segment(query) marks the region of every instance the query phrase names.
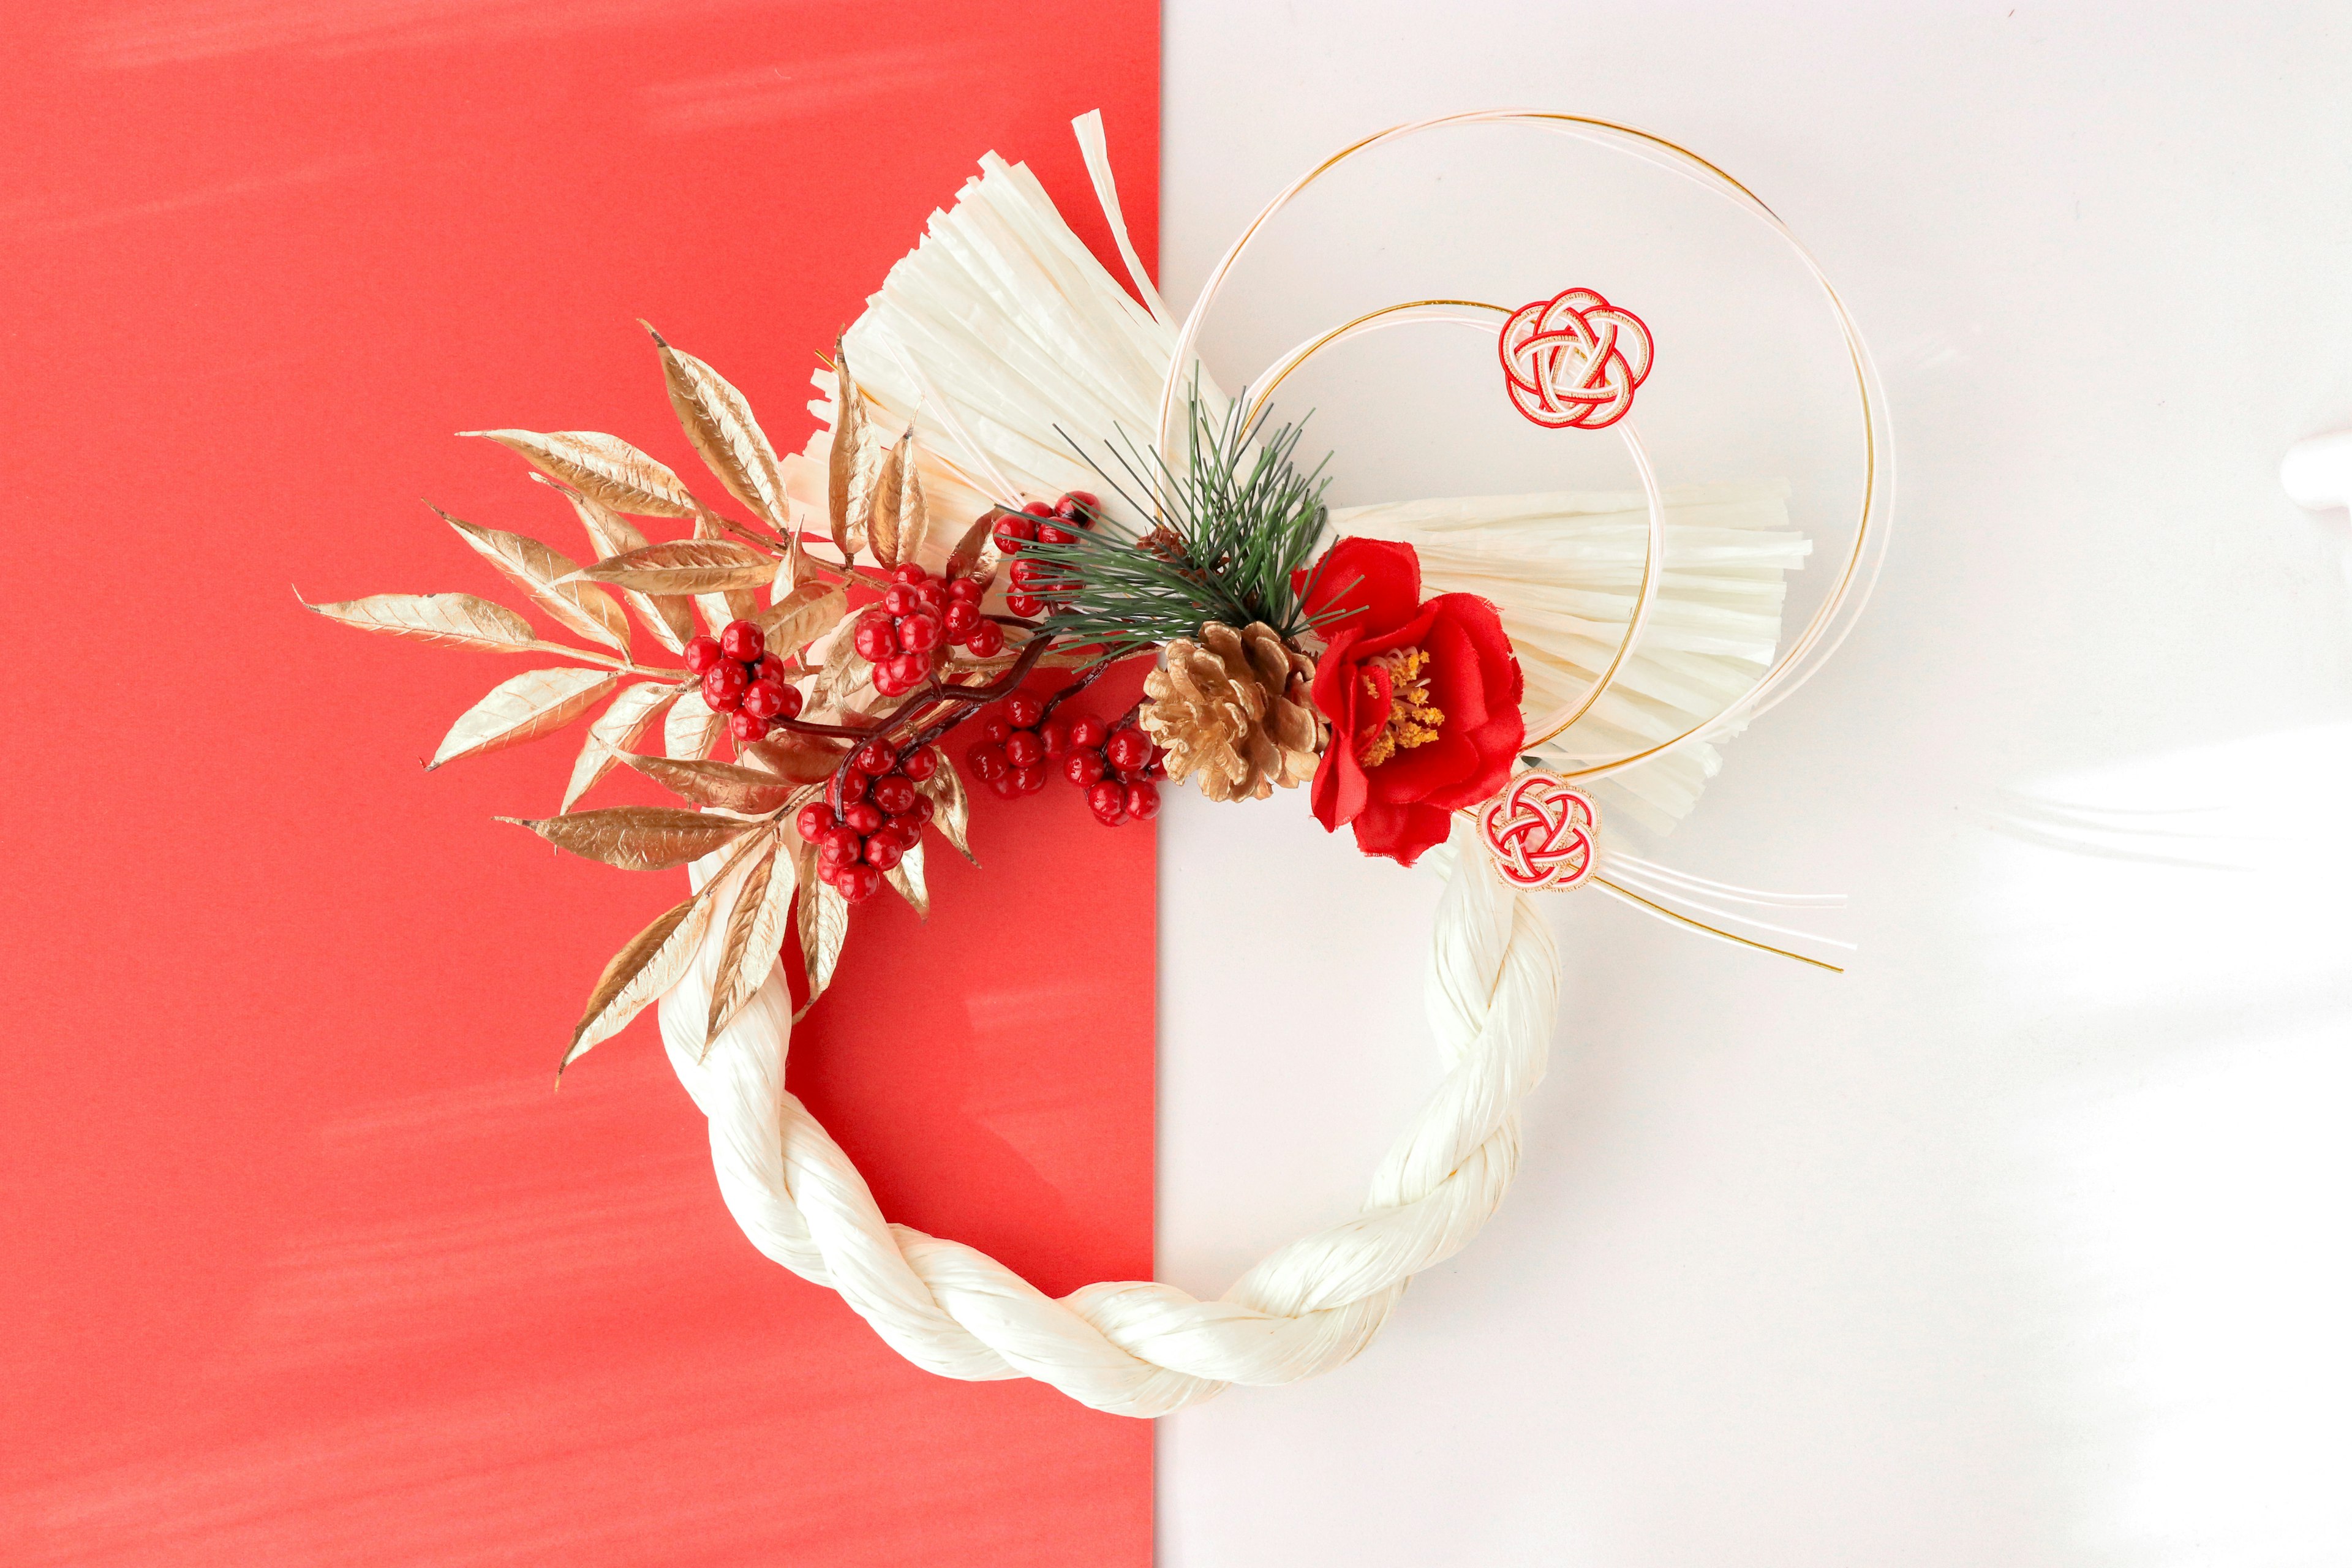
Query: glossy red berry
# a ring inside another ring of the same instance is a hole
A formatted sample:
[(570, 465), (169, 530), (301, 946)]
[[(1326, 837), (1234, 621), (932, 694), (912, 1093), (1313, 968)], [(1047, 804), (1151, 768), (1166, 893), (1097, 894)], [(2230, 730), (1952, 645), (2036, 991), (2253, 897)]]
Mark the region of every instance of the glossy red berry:
[(1035, 558), (1024, 558), (1013, 563), (1010, 574), (1012, 581), (1016, 588), (1033, 593), (1036, 592), (1036, 585), (1053, 577), (1055, 570), (1053, 563)]
[(1009, 775), (1010, 765), (1003, 748), (996, 743), (983, 742), (971, 747), (966, 753), (966, 761), (973, 775), (985, 783), (995, 783)]
[(937, 810), (936, 802), (928, 795), (919, 792), (908, 816), (919, 826), (931, 820)]
[(994, 776), (984, 780), (991, 791), (1000, 798), (1009, 800), (1018, 798), (1024, 793), (1013, 773), (1008, 770)]
[(869, 801), (860, 801), (847, 806), (843, 813), (844, 823), (862, 837), (870, 836), (883, 825), (886, 814)]
[(934, 578), (917, 584), (916, 590), (919, 605), (922, 609), (935, 616), (943, 615), (950, 599), (946, 585)]
[(788, 676), (784, 661), (772, 652), (763, 655), (749, 672), (753, 682), (769, 680), (781, 685), (786, 682)]
[(1036, 538), (1036, 526), (1034, 521), (1017, 514), (1002, 517), (993, 527), (992, 536), (999, 551), (1007, 555), (1016, 554), (1022, 546)]
[(1009, 736), (1013, 727), (1000, 708), (984, 715), (979, 722), (979, 735), (985, 743), (1001, 746)]
[(854, 828), (845, 824), (836, 824), (825, 831), (820, 846), (822, 855), (835, 865), (856, 860), (862, 853), (863, 837)]
[(804, 701), (803, 694), (796, 687), (786, 685), (781, 687), (781, 695), (783, 704), (775, 717), (782, 719), (796, 719), (801, 714)]
[(909, 684), (899, 681), (893, 670), (896, 656), (876, 665), (873, 668), (871, 679), (876, 690), (883, 696), (891, 697), (901, 695), (910, 689)]
[(1048, 775), (1042, 764), (1014, 768), (1009, 776), (1023, 795), (1033, 795), (1045, 788)]
[(1038, 530), (1038, 538), (1041, 542), (1055, 545), (1067, 545), (1075, 542), (1076, 535), (1069, 530), (1055, 524), (1041, 524)]
[(1035, 729), (1045, 754), (1048, 758), (1057, 757), (1069, 749), (1071, 742), (1071, 721), (1058, 714), (1042, 720)]
[(1125, 818), (1126, 786), (1106, 778), (1088, 788), (1088, 805), (1097, 818), (1108, 826), (1116, 826)]
[(1108, 736), (1103, 743), (1103, 750), (1106, 760), (1112, 767), (1124, 771), (1131, 771), (1142, 767), (1147, 762), (1152, 748), (1148, 739), (1139, 729), (1124, 728)]
[(1088, 788), (1105, 776), (1106, 765), (1099, 751), (1085, 750), (1071, 752), (1065, 760), (1063, 766), (1065, 775), (1072, 784)]
[(901, 618), (914, 612), (919, 602), (913, 587), (904, 584), (897, 584), (885, 592), (881, 603), (884, 612), (894, 618)]
[(1034, 729), (1043, 718), (1043, 702), (1032, 693), (1023, 691), (1015, 693), (1004, 700), (1002, 708), (1003, 717), (1010, 727), (1018, 730)]
[(856, 751), (853, 765), (859, 771), (867, 774), (879, 775), (891, 772), (895, 764), (896, 753), (894, 748), (879, 740), (865, 742)]
[(845, 807), (850, 803), (866, 798), (870, 780), (866, 775), (852, 767), (837, 775), (838, 782), (835, 787), (838, 804)]
[(1042, 742), (1034, 731), (1016, 730), (1008, 738), (1003, 746), (1004, 753), (1012, 766), (1017, 770), (1034, 767), (1042, 763), (1045, 754)]
[(704, 674), (701, 680), (701, 691), (706, 704), (718, 712), (730, 712), (740, 706), (750, 685), (749, 679), (741, 664), (723, 658)]
[(877, 779), (870, 792), (871, 802), (887, 814), (897, 815), (909, 810), (918, 795), (914, 783), (902, 774), (891, 773)]
[(959, 646), (966, 643), (974, 628), (982, 624), (982, 616), (976, 605), (965, 599), (954, 599), (948, 602), (941, 625), (948, 643)]
[(883, 881), (882, 872), (869, 864), (859, 864), (845, 868), (835, 884), (845, 898), (850, 903), (862, 902), (880, 890)]
[(1129, 784), (1125, 794), (1125, 809), (1128, 816), (1137, 820), (1150, 820), (1159, 813), (1160, 804), (1159, 793), (1149, 782)]
[(946, 592), (951, 600), (967, 602), (977, 605), (984, 595), (984, 588), (976, 581), (968, 577), (959, 577), (948, 583)]
[(853, 635), (855, 648), (858, 655), (873, 662), (878, 663), (900, 651), (896, 624), (885, 616), (872, 615), (859, 620)]
[(902, 691), (909, 690), (920, 684), (930, 674), (936, 660), (932, 654), (907, 652), (897, 655), (887, 662), (894, 684)]
[(803, 840), (815, 844), (834, 826), (830, 809), (820, 803), (814, 802), (803, 807), (796, 816), (795, 823), (799, 832)]
[(1079, 715), (1070, 721), (1070, 743), (1075, 747), (1091, 750), (1099, 749), (1105, 742), (1105, 725), (1099, 718), (1092, 715)]
[(1052, 503), (1040, 500), (1026, 503), (1023, 509), (1024, 512), (1035, 517), (1050, 518), (1055, 515), (1055, 509)]
[(764, 635), (759, 626), (746, 620), (736, 620), (728, 624), (719, 635), (719, 650), (728, 658), (743, 663), (755, 663), (765, 654)]
[(754, 713), (746, 709), (739, 709), (730, 718), (730, 732), (739, 746), (764, 739), (771, 729), (768, 718)]
[(899, 762), (898, 769), (908, 778), (919, 783), (929, 779), (936, 772), (940, 760), (939, 752), (933, 747), (926, 746), (910, 753)]
[(968, 650), (974, 658), (993, 658), (1003, 649), (1004, 639), (1002, 628), (993, 622), (982, 619), (971, 630), (964, 642)]
[(908, 653), (927, 654), (937, 650), (945, 639), (942, 620), (928, 613), (919, 613), (901, 619), (897, 625), (897, 636), (901, 647)]
[(1056, 516), (1081, 528), (1091, 528), (1100, 512), (1100, 500), (1092, 492), (1074, 491), (1062, 495), (1055, 508)]
[(761, 680), (752, 682), (743, 696), (740, 711), (756, 717), (763, 721), (778, 716), (784, 707), (783, 688), (779, 684)]
[(867, 839), (865, 849), (865, 859), (868, 865), (878, 870), (887, 871), (896, 867), (903, 857), (906, 848), (893, 834), (883, 833)]
[(892, 570), (889, 580), (894, 584), (919, 584), (925, 581), (927, 574), (921, 566), (914, 563), (902, 563)]
[(1023, 619), (1033, 618), (1041, 614), (1045, 607), (1044, 600), (1036, 595), (1016, 590), (1007, 594), (1005, 604), (1009, 613)]
[(709, 636), (697, 636), (688, 640), (683, 652), (688, 670), (698, 676), (705, 674), (719, 661), (723, 656), (718, 640)]

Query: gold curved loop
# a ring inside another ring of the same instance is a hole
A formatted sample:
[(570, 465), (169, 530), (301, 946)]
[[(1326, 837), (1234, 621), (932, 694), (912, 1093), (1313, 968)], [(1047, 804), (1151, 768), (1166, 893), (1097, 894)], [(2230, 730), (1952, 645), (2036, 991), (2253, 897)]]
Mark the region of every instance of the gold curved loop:
[[(1304, 189), (1348, 159), (1387, 141), (1448, 125), (1517, 122), (1601, 132), (1667, 154), (1684, 174), (1698, 171), (1759, 216), (1790, 247), (1822, 289), (1840, 327), (1855, 380), (1864, 425), (1864, 487), (1853, 547), (1831, 593), (1781, 657), (1742, 695), (1705, 721), (1662, 742), (1578, 769), (1555, 769), (1563, 779), (1592, 779), (1621, 771), (1761, 711), (1794, 689), (1843, 640), (1854, 611), (1867, 596), (1885, 532), (1880, 486), (1891, 482), (1891, 460), (1881, 451), (1880, 428), (1886, 417), (1875, 386), (1875, 372), (1857, 324), (1820, 266), (1770, 206), (1721, 167), (1670, 139), (1615, 121), (1566, 112), (1528, 110), (1484, 110), (1439, 116), (1390, 127), (1341, 148), (1290, 184), (1261, 210), (1217, 263), (1179, 331), (1163, 384), (1155, 440), (1163, 458), (1173, 461), (1169, 450), (1174, 405), (1205, 316), (1234, 267), (1265, 225)], [(1557, 738), (1556, 727), (1533, 745)], [(1454, 301), (1474, 309), (1478, 302)]]
[[(1664, 543), (1664, 502), (1644, 449), (1633, 426), (1628, 421), (1618, 427), (1641, 477), (1648, 514), (1643, 575), (1622, 638), (1607, 666), (1580, 697), (1549, 715), (1540, 732), (1528, 736), (1521, 744), (1529, 749), (1548, 743), (1580, 721), (1612, 687), (1629, 658), (1646, 625), (1661, 581)], [(1513, 313), (1509, 309), (1482, 301), (1457, 300), (1421, 300), (1394, 304), (1366, 312), (1325, 332), (1276, 361), (1275, 373), (1257, 391), (1244, 413), (1244, 428), (1263, 415), (1273, 394), (1285, 379), (1323, 349), (1344, 341), (1373, 323), (1412, 310), (1433, 308), (1457, 308), (1482, 310), (1507, 319)], [(1431, 320), (1461, 321), (1459, 317), (1437, 317)]]

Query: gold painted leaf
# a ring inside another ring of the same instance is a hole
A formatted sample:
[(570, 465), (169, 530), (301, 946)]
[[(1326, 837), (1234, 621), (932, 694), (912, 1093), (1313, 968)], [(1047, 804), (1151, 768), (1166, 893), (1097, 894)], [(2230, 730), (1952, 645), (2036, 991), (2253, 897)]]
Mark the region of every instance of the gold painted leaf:
[(784, 484), (776, 455), (742, 395), (707, 363), (669, 345), (657, 332), (653, 334), (660, 352), (670, 401), (697, 453), (727, 489), (780, 533), (789, 531)]
[(849, 563), (864, 544), (864, 520), (856, 516), (856, 484), (863, 449), (866, 422), (863, 395), (851, 376), (843, 345), (837, 338), (835, 353), (836, 379), (835, 423), (828, 458), (828, 500), (831, 537), (845, 563)]
[(912, 433), (910, 428), (891, 447), (871, 488), (869, 521), (870, 545), (875, 560), (886, 572), (898, 563), (899, 520), (903, 468), (908, 459)]
[(624, 688), (602, 714), (588, 726), (581, 752), (576, 761), (559, 810), (568, 812), (581, 796), (622, 760), (645, 729), (684, 689), (682, 686), (647, 680)]
[(661, 463), (614, 437), (594, 432), (537, 433), (512, 429), (461, 432), (463, 436), (488, 438), (517, 452), (551, 477), (617, 510), (640, 515), (692, 516), (698, 504), (676, 474)]
[(913, 907), (919, 918), (927, 918), (929, 908), (929, 899), (924, 879), (922, 847), (919, 844), (905, 853), (900, 861), (885, 875), (885, 881)]
[(712, 989), (703, 1051), (760, 988), (779, 961), (786, 918), (792, 909), (796, 887), (795, 863), (781, 853), (782, 840), (772, 830), (745, 875), (731, 910)]
[(669, 807), (626, 806), (572, 813), (544, 819), (499, 818), (527, 827), (569, 853), (625, 869), (661, 869), (686, 864), (726, 845), (760, 824), (728, 816)]
[[(758, 613), (757, 599), (750, 587), (729, 587), (720, 592), (698, 595), (696, 601), (713, 636), (732, 621), (750, 619)], [(713, 540), (725, 537), (716, 515), (706, 511), (697, 518), (694, 537), (698, 540)]]
[(935, 809), (930, 826), (970, 862), (979, 865), (969, 846), (970, 800), (963, 782), (956, 768), (943, 758), (930, 777), (919, 783), (916, 787), (933, 801)]
[(862, 679), (870, 675), (871, 667), (855, 650), (855, 639), (845, 629), (835, 636), (821, 667), (808, 691), (808, 708), (841, 707), (845, 700), (855, 693)]
[(664, 750), (670, 758), (698, 760), (707, 757), (726, 727), (726, 717), (712, 710), (703, 700), (698, 686), (689, 686), (671, 707), (666, 720)]
[(919, 563), (920, 553), (927, 543), (930, 522), (926, 497), (919, 473), (920, 447), (911, 427), (901, 440), (905, 450), (900, 466), (901, 480), (898, 509), (897, 558), (902, 563)]
[(800, 586), (782, 601), (751, 618), (762, 631), (768, 651), (790, 658), (840, 623), (847, 612), (846, 590), (814, 583)]
[(804, 1016), (829, 986), (846, 940), (850, 907), (837, 890), (813, 874), (817, 853), (814, 847), (803, 843), (794, 854), (800, 873), (797, 929), (801, 942), (809, 998), (794, 1017)]
[(528, 651), (538, 642), (536, 632), (523, 617), (504, 606), (466, 593), (428, 595), (376, 595), (352, 601), (312, 604), (299, 600), (315, 613), (346, 625), (446, 647), (504, 652)]
[(529, 671), (502, 681), (455, 723), (426, 766), (429, 770), (463, 758), (483, 754), (535, 739), (564, 726), (619, 684), (618, 674), (597, 668), (560, 668)]
[[(591, 541), (595, 559), (600, 562), (646, 546), (648, 542), (643, 532), (619, 512), (593, 498), (563, 487), (543, 475), (534, 474), (532, 478), (562, 494), (572, 506)], [(620, 595), (642, 623), (668, 651), (682, 655), (686, 641), (697, 634), (688, 601), (679, 596), (648, 595), (625, 589)]]
[(994, 577), (992, 566), (984, 575), (981, 570), (982, 558), (990, 542), (995, 514), (992, 510), (983, 512), (966, 531), (951, 552), (945, 574), (949, 577), (974, 577), (985, 588)]
[(796, 785), (823, 784), (836, 770), (848, 750), (848, 743), (775, 731), (767, 739), (751, 743), (745, 752), (780, 777)]
[(732, 540), (695, 538), (658, 542), (602, 561), (578, 574), (591, 581), (650, 594), (695, 595), (716, 593), (728, 588), (756, 588), (771, 581), (774, 567), (773, 558), (750, 546)]
[(628, 647), (628, 621), (619, 605), (602, 590), (586, 584), (564, 581), (580, 570), (570, 558), (539, 542), (509, 531), (477, 526), (441, 511), (440, 515), (479, 553), (510, 581), (529, 593), (551, 616), (573, 631), (625, 653)]
[(558, 1068), (559, 1083), (563, 1070), (593, 1047), (619, 1031), (647, 1005), (672, 988), (688, 972), (703, 939), (711, 912), (713, 887), (709, 888), (669, 910), (646, 927), (607, 963), (593, 990)]
[(688, 801), (749, 814), (769, 814), (780, 808), (800, 789), (802, 781), (786, 780), (774, 773), (718, 762), (632, 755), (622, 758), (632, 767)]

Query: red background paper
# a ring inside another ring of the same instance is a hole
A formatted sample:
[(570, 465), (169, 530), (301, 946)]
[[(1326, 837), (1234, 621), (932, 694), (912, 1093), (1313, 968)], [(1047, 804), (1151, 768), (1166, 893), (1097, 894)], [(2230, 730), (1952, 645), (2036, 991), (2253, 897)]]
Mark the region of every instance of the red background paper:
[[(8, 475), (6, 861), (14, 910), (0, 966), (15, 1013), (0, 1117), (11, 1266), (0, 1303), (0, 1531), (10, 1563), (1142, 1563), (1150, 1558), (1150, 1431), (1025, 1384), (952, 1384), (905, 1365), (836, 1300), (757, 1257), (720, 1205), (698, 1117), (642, 1021), (549, 1089), (554, 1056), (597, 968), (682, 882), (558, 858), (493, 814), (545, 815), (559, 799), (571, 747), (556, 741), (422, 773), (446, 723), (519, 662), (371, 638), (306, 616), (293, 598), (499, 586), (417, 499), (580, 550), (569, 510), (503, 450), (451, 433), (490, 426), (614, 430), (700, 478), (667, 410), (641, 316), (744, 387), (781, 447), (802, 443), (812, 361), (990, 148), (1032, 164), (1099, 254), (1109, 252), (1066, 122), (1102, 107), (1140, 250), (1156, 253), (1157, 13), (1134, 0), (863, 8), (610, 0), (578, 3), (130, 0), (118, 5), (17, 8), (0, 85), (10, 174), (0, 205), (0, 461)], [(979, 814), (980, 874), (934, 857), (939, 912), (925, 928), (895, 903), (861, 918), (837, 989), (794, 1045), (793, 1082), (862, 1163), (891, 1216), (989, 1248), (1050, 1291), (1150, 1269), (1152, 837), (1097, 828), (1070, 791)]]

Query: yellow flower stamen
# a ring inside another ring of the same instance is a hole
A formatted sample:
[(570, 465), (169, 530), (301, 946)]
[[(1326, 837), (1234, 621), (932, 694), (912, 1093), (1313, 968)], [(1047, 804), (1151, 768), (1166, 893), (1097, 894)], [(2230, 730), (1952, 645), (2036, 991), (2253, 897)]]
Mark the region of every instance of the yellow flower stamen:
[[(1426, 670), (1430, 657), (1418, 647), (1405, 647), (1376, 656), (1368, 663), (1379, 665), (1390, 677), (1390, 710), (1381, 729), (1370, 739), (1360, 759), (1361, 765), (1373, 768), (1390, 760), (1401, 751), (1419, 747), (1436, 740), (1445, 714), (1433, 705)], [(1380, 694), (1379, 682), (1367, 671), (1363, 676), (1367, 696), (1376, 700)]]

